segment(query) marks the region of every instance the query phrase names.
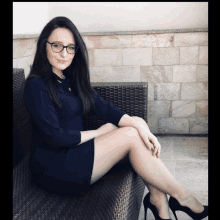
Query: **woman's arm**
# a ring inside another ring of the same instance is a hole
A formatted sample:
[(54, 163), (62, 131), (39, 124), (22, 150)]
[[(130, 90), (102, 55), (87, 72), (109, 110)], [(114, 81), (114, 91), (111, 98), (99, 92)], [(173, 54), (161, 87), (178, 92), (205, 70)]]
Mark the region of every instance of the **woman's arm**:
[(110, 123), (107, 123), (103, 125), (96, 130), (82, 131), (80, 131), (81, 135), (81, 142), (77, 145), (79, 145), (96, 137), (100, 136), (109, 132), (115, 129), (117, 129), (117, 126), (114, 125)]

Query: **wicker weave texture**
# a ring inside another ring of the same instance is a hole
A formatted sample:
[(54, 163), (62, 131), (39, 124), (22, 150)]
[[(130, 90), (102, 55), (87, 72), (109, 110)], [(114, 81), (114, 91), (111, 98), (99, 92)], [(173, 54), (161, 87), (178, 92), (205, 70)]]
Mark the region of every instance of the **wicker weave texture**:
[[(138, 116), (142, 118), (147, 122), (147, 83), (141, 82), (94, 82), (93, 81), (92, 86), (96, 92), (98, 92), (103, 99), (110, 102), (126, 113), (131, 116)], [(100, 119), (96, 116), (91, 114), (86, 115), (88, 116), (84, 116), (83, 121), (83, 125), (86, 131), (87, 130), (91, 130), (96, 129), (105, 123), (107, 123)]]
[(31, 125), (29, 121), (30, 117), (26, 109), (24, 104), (23, 97), (24, 82), (25, 78), (23, 69), (13, 69), (13, 156), (14, 154), (13, 161), (13, 167), (30, 151), (31, 141)]
[[(71, 195), (63, 195), (51, 193), (40, 188), (31, 182), (31, 174), (28, 165), (29, 154), (13, 169), (13, 220), (85, 220), (133, 220), (138, 219), (144, 188), (144, 184), (141, 178), (134, 171), (127, 159), (127, 158), (116, 165), (102, 178), (92, 185), (88, 193), (79, 197)], [(108, 100), (129, 114), (139, 116), (146, 119), (146, 85), (124, 85), (103, 85), (93, 85), (95, 90), (99, 92), (102, 98)], [(23, 71), (14, 69), (13, 74), (13, 96), (14, 100), (13, 107), (13, 117), (15, 125), (13, 127), (13, 144), (17, 144), (15, 136), (23, 135), (25, 142), (26, 132), (30, 134), (31, 129), (27, 130), (30, 126), (30, 121), (28, 116), (25, 111), (22, 98), (21, 94), (23, 89), (22, 87), (24, 80)], [(133, 92), (127, 92), (131, 88), (143, 95), (136, 107), (131, 107), (133, 113), (129, 113), (130, 111), (125, 109), (124, 104), (128, 110), (130, 104), (135, 106), (137, 94), (131, 102), (123, 99), (129, 99)], [(88, 118), (87, 127), (99, 126), (100, 122), (93, 118)], [(25, 119), (19, 118), (17, 112), (23, 112)], [(24, 133), (19, 133), (19, 127)], [(122, 91), (125, 91), (126, 97)], [(31, 143), (27, 143), (27, 147)], [(116, 93), (122, 93), (121, 95)], [(111, 94), (109, 97), (107, 94)]]

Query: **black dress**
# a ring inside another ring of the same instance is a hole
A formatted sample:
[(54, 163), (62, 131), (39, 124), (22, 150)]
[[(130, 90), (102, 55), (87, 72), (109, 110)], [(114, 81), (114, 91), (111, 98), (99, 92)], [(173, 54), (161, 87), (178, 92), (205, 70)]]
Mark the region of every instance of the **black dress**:
[[(39, 185), (50, 191), (61, 193), (68, 193), (81, 194), (86, 192), (89, 190), (93, 166), (94, 160), (94, 138), (82, 144), (78, 145), (81, 141), (81, 135), (80, 131), (84, 131), (82, 124), (82, 114), (80, 111), (82, 108), (82, 102), (70, 88), (69, 83), (67, 79), (62, 79), (55, 74), (54, 74), (58, 84), (58, 97), (62, 104), (62, 108), (56, 108), (51, 100), (48, 92), (42, 79), (32, 80), (28, 81), (25, 85), (24, 92), (24, 98), (27, 109), (31, 116), (33, 128), (33, 141), (29, 163), (32, 175), (32, 180)], [(98, 94), (93, 91), (95, 103), (95, 109), (94, 113), (103, 120), (111, 123), (117, 126), (121, 118), (125, 113), (110, 102), (103, 100)]]

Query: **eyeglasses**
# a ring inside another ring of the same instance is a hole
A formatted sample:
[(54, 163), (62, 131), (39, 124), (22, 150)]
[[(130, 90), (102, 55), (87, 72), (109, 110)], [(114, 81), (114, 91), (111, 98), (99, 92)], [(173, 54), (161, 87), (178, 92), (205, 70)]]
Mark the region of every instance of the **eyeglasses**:
[(60, 53), (65, 47), (67, 51), (69, 54), (75, 54), (78, 48), (77, 46), (71, 46), (73, 45), (69, 46), (63, 46), (62, 44), (58, 43), (51, 43), (47, 41), (47, 43), (49, 43), (51, 45), (52, 51), (56, 53)]

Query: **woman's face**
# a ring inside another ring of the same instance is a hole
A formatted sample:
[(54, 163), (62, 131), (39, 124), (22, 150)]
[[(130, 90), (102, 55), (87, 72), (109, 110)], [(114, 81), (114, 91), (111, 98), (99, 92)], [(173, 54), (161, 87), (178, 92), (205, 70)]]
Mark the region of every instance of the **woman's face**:
[[(71, 64), (75, 54), (69, 54), (66, 49), (65, 47), (60, 53), (57, 53), (53, 52), (53, 51), (50, 44), (48, 43), (46, 43), (47, 58), (52, 66), (52, 69), (54, 73), (60, 76), (62, 73), (62, 71), (66, 69)], [(55, 42), (63, 45), (64, 46), (75, 45), (75, 41), (73, 35), (71, 31), (65, 28), (56, 28), (51, 34), (47, 40), (47, 41), (51, 43), (55, 43)]]

